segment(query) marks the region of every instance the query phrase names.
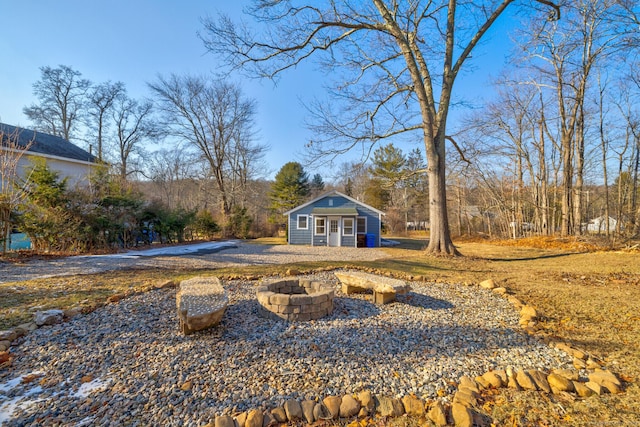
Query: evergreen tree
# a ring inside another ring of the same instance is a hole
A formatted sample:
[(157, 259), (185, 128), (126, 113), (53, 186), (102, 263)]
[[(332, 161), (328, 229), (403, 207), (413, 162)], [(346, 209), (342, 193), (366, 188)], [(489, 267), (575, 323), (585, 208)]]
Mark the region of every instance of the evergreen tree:
[(308, 176), (301, 164), (297, 162), (288, 162), (277, 173), (269, 195), (271, 202), (270, 207), (273, 215), (272, 220), (277, 222), (281, 220), (280, 216), (286, 211), (291, 209), (300, 204), (306, 199), (310, 192)]
[(324, 190), (325, 188), (325, 184), (320, 174), (314, 174), (310, 184), (309, 183), (310, 192), (313, 197), (320, 195)]

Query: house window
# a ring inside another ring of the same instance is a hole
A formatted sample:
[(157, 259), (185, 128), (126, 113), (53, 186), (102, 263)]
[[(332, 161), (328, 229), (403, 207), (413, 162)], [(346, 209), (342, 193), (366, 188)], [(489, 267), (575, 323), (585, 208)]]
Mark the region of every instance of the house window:
[(331, 208), (333, 205), (333, 199), (328, 199), (328, 204)]
[(360, 234), (365, 234), (367, 231), (367, 221), (366, 217), (358, 217), (357, 220), (357, 233)]
[(308, 229), (308, 216), (306, 215), (298, 215), (297, 218), (297, 229), (301, 230), (305, 230)]
[(353, 235), (354, 227), (354, 219), (352, 218), (343, 218), (343, 232), (345, 236), (351, 236)]
[(326, 223), (326, 219), (324, 218), (315, 218), (315, 235), (325, 235), (326, 233), (326, 227), (325, 229)]

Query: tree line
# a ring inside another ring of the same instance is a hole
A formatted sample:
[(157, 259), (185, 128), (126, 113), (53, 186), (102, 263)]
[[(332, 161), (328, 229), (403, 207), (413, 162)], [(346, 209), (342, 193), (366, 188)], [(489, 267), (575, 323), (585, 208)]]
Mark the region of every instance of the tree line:
[[(254, 19), (253, 28), (222, 15), (206, 18), (200, 36), (208, 50), (229, 65), (229, 71), (240, 70), (258, 77), (279, 78), (303, 61), (316, 59), (330, 77), (327, 101), (317, 101), (308, 106), (313, 139), (305, 145), (309, 158), (327, 161), (355, 148), (369, 154), (369, 161), (340, 165), (331, 184), (346, 193), (388, 212), (386, 224), (395, 231), (430, 222), (429, 252), (456, 254), (450, 230), (463, 234), (477, 232), (514, 237), (529, 233), (566, 236), (584, 234), (587, 222), (597, 216), (617, 219), (614, 227), (606, 220), (604, 234), (637, 236), (640, 213), (638, 201), (639, 148), (636, 101), (639, 90), (637, 70), (638, 3), (602, 0), (538, 1), (516, 6), (513, 1), (429, 1), (403, 2), (372, 0), (370, 6), (356, 1), (290, 4), (256, 1), (246, 11)], [(179, 76), (160, 77), (150, 84), (152, 102), (123, 103), (123, 84), (91, 84), (67, 66), (55, 69), (43, 68), (41, 81), (33, 86), (40, 103), (26, 108), (25, 112), (40, 129), (73, 139), (73, 120), (84, 119), (84, 139), (103, 152), (108, 135), (115, 152), (101, 155), (119, 166), (121, 181), (132, 181), (173, 209), (209, 209), (227, 235), (236, 217), (269, 234), (279, 222), (268, 196), (273, 184), (262, 178), (264, 147), (254, 129), (255, 103), (234, 84), (209, 77)], [(511, 67), (504, 70), (494, 89), (497, 96), (455, 129), (448, 124), (450, 111), (455, 107), (453, 86), (490, 28), (508, 13), (519, 22), (511, 36), (518, 40)], [(135, 104), (137, 113), (122, 121), (124, 129), (137, 129), (135, 117), (155, 117), (149, 121), (163, 129), (161, 136), (150, 124), (138, 139), (118, 135), (117, 107)], [(60, 75), (72, 81), (60, 95), (46, 97), (48, 84)], [(146, 143), (168, 136), (175, 147), (141, 154)], [(407, 145), (421, 150), (400, 152)], [(137, 109), (151, 105), (146, 115)], [(119, 96), (101, 96), (116, 91)]]

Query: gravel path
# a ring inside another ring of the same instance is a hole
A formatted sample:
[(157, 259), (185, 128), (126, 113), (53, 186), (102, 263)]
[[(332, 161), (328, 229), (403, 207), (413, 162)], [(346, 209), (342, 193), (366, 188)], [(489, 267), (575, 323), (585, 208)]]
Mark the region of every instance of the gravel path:
[[(241, 410), (279, 405), (287, 398), (303, 399), (368, 390), (378, 395), (399, 396), (411, 393), (423, 398), (437, 398), (438, 390), (453, 391), (451, 382), (463, 375), (478, 375), (491, 369), (567, 367), (566, 355), (521, 332), (516, 311), (502, 298), (487, 290), (455, 284), (411, 283), (413, 290), (394, 303), (380, 306), (371, 303), (367, 295), (343, 295), (332, 273), (324, 273), (309, 277), (336, 285), (335, 310), (329, 317), (313, 322), (288, 323), (258, 317), (258, 304), (255, 298), (256, 281), (232, 281), (223, 283), (230, 297), (230, 304), (220, 325), (214, 329), (187, 336), (180, 335), (175, 314), (175, 290), (155, 290), (102, 308), (64, 324), (42, 328), (28, 335), (24, 343), (15, 348), (16, 359), (11, 371), (0, 373), (0, 408), (4, 407), (6, 426), (74, 425), (128, 425), (203, 426), (216, 415)], [(258, 256), (266, 263), (274, 253), (266, 246)], [(227, 260), (248, 257), (239, 250), (235, 253), (223, 252)], [(21, 382), (20, 377), (34, 373), (33, 382)], [(272, 249), (282, 255), (284, 246)]]
[(233, 242), (233, 246), (212, 251), (202, 251), (180, 256), (179, 252), (175, 255), (146, 256), (134, 251), (123, 254), (91, 256), (78, 256), (47, 260), (36, 260), (20, 264), (0, 263), (0, 283), (77, 274), (93, 274), (105, 271), (122, 269), (167, 268), (218, 268), (235, 265), (282, 264), (309, 261), (337, 261), (341, 260), (368, 261), (384, 258), (388, 256), (383, 250), (375, 248), (317, 247), (280, 245), (262, 245), (239, 242)]

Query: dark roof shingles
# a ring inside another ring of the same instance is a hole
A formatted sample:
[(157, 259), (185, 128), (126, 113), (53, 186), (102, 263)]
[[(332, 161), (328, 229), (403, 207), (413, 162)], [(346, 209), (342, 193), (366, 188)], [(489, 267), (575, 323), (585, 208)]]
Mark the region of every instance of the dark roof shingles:
[(5, 145), (8, 138), (18, 133), (18, 138), (17, 145), (23, 148), (28, 146), (32, 142), (29, 148), (30, 152), (76, 160), (95, 163), (98, 159), (83, 149), (60, 137), (40, 132), (17, 127), (2, 123), (0, 123), (0, 132), (2, 135), (2, 144)]

